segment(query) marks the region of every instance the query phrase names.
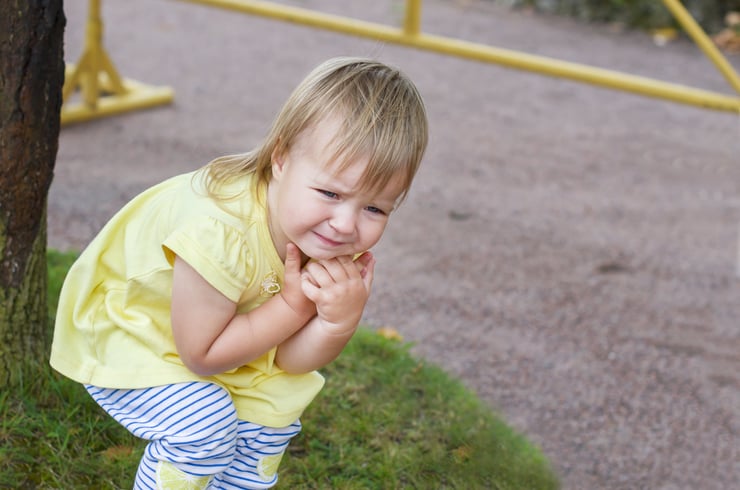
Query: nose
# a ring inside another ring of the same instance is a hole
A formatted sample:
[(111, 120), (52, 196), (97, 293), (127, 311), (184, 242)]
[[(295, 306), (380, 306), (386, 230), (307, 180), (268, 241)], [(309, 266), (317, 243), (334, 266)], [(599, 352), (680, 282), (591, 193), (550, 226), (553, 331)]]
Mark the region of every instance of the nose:
[(357, 212), (349, 206), (337, 206), (329, 220), (330, 227), (338, 233), (344, 235), (349, 235), (353, 233), (357, 222)]

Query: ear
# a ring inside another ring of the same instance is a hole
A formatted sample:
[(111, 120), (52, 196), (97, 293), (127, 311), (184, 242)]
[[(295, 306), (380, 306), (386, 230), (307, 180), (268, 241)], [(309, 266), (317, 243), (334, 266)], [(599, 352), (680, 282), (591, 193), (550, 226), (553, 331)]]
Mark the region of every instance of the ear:
[(278, 145), (276, 145), (271, 154), (271, 172), (273, 178), (279, 179), (282, 174), (284, 170), (285, 162), (285, 156), (286, 150), (280, 151), (278, 149)]

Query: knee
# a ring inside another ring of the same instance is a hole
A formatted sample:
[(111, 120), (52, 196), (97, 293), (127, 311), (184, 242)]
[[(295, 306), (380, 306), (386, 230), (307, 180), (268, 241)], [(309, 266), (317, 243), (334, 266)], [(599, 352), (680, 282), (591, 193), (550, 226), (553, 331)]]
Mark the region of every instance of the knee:
[(235, 457), (238, 432), (238, 421), (235, 408), (228, 392), (219, 387), (214, 387), (214, 396), (210, 396), (208, 403), (195, 404), (181, 411), (171, 423), (171, 429), (167, 431), (167, 435), (158, 441), (155, 445), (162, 456), (161, 452), (168, 453), (165, 459), (175, 462), (183, 463), (199, 461), (211, 464), (228, 466)]
[(238, 435), (238, 423), (235, 410), (216, 420), (209, 421), (202, 424), (185, 429), (179, 434), (175, 436), (177, 445), (182, 446), (187, 446), (188, 450), (196, 457), (200, 456), (204, 457), (218, 455), (222, 455), (225, 457), (233, 457), (236, 450), (236, 446)]

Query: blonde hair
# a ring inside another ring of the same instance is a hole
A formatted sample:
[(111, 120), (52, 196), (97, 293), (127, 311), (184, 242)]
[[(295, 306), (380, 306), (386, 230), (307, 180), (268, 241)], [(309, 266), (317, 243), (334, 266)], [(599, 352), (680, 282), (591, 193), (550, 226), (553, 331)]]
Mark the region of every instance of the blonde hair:
[(406, 195), (419, 166), (428, 141), (428, 125), (423, 102), (414, 84), (400, 71), (377, 61), (365, 58), (333, 58), (318, 66), (297, 86), (280, 111), (263, 143), (248, 153), (224, 156), (215, 159), (205, 166), (207, 191), (212, 197), (224, 199), (217, 190), (224, 184), (247, 174), (256, 173), (255, 185), (269, 182), (271, 175), (271, 157), (273, 152), (282, 153), (288, 151), (300, 133), (334, 115), (341, 117), (342, 123), (334, 142), (334, 162), (339, 173), (359, 157), (368, 158), (369, 162), (362, 177), (363, 187), (367, 189), (382, 189), (395, 175), (400, 175), (404, 183), (400, 201)]

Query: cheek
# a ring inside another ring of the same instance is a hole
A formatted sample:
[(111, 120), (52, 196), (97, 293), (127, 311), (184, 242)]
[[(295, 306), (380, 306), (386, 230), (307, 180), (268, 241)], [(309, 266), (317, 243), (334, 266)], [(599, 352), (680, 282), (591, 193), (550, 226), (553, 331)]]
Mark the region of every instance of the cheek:
[(297, 226), (312, 226), (322, 220), (327, 219), (326, 216), (325, 206), (308, 196), (295, 194), (292, 197), (290, 205), (285, 207), (285, 214), (287, 220)]
[(361, 238), (366, 248), (369, 248), (375, 245), (381, 238), (386, 226), (387, 222), (372, 222), (365, 225), (363, 235)]
[(306, 204), (308, 201), (306, 192), (298, 186), (286, 186), (282, 194), (282, 209), (294, 219), (296, 213), (301, 214), (300, 212), (304, 209)]

